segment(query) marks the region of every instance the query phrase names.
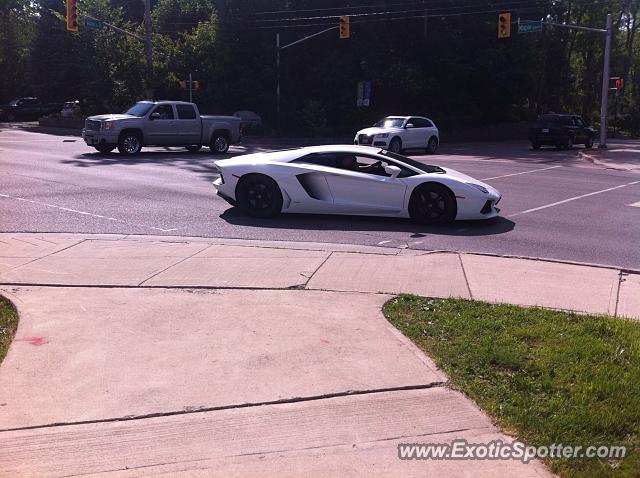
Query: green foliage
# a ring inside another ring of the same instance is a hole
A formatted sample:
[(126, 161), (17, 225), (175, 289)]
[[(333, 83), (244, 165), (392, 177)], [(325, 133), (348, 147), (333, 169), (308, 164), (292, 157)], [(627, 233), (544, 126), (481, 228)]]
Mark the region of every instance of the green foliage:
[[(407, 18), (401, 21), (353, 22), (351, 39), (341, 41), (334, 30), (281, 52), (282, 123), (286, 133), (317, 134), (318, 124), (298, 122), (312, 100), (319, 102), (330, 134), (347, 134), (385, 114), (425, 113), (446, 129), (531, 119), (540, 111), (575, 111), (594, 121), (599, 112), (603, 41), (599, 34), (547, 27), (540, 33), (518, 35), (514, 24), (512, 38), (498, 41), (494, 13), (459, 16), (430, 15), (426, 24), (422, 18)], [(298, 9), (343, 6), (338, 0), (308, 0), (294, 5), (284, 0), (158, 0), (152, 5), (154, 70), (150, 76), (156, 97), (187, 99), (188, 94), (177, 85), (191, 73), (203, 86), (194, 98), (204, 111), (214, 113), (248, 109), (258, 112), (268, 124), (275, 125), (275, 32), (280, 31), (283, 45), (324, 28), (330, 18), (317, 27), (262, 29), (256, 27), (272, 25), (257, 20), (291, 17)], [(120, 108), (144, 95), (147, 73), (142, 42), (107, 29), (68, 33), (64, 27), (64, 0), (0, 0), (0, 101), (32, 93), (49, 100), (81, 99), (88, 113)], [(593, 2), (559, 0), (525, 10), (521, 16), (603, 27), (606, 12), (614, 13), (615, 33), (611, 75), (625, 77), (626, 87), (619, 104), (629, 127), (639, 123), (640, 61), (638, 53), (637, 18), (640, 2), (624, 0)], [(80, 11), (127, 30), (143, 35), (141, 3), (122, 0), (82, 0)], [(370, 108), (358, 108), (355, 101), (357, 82), (370, 79), (374, 88)], [(487, 0), (471, 0), (463, 5), (453, 0), (439, 0), (438, 6), (447, 10), (487, 10)], [(285, 13), (266, 17), (253, 12), (281, 10)], [(380, 9), (388, 8), (383, 0), (371, 0)]]
[(442, 300), (402, 296), (385, 303), (384, 310), (386, 317), (445, 370), (454, 385), (470, 396), (505, 428), (533, 445), (568, 444), (623, 444), (628, 446), (628, 456), (622, 461), (609, 462), (598, 460), (559, 460), (550, 462), (552, 469), (564, 476), (595, 477), (616, 476), (635, 477), (640, 463), (640, 326), (637, 322), (608, 317), (586, 316), (564, 312), (453, 299)]
[(8, 352), (9, 347), (17, 329), (18, 323), (18, 315), (16, 310), (11, 302), (3, 296), (0, 296), (0, 364)]

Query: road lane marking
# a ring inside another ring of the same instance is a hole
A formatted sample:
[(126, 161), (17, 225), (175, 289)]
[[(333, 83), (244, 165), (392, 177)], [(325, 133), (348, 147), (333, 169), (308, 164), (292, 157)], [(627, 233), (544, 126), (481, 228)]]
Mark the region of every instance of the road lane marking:
[(56, 205), (19, 197), (16, 197), (0, 193), (0, 197), (21, 201), (57, 209), (82, 215), (98, 218), (130, 225), (147, 228), (163, 232), (169, 232), (176, 231), (178, 228), (165, 229), (143, 224), (133, 223), (115, 218), (105, 216)]
[(635, 207), (640, 208), (640, 201), (633, 203), (628, 205), (628, 206), (633, 207)]
[(563, 204), (580, 199), (615, 190), (623, 188), (629, 186), (633, 185), (640, 184), (640, 180), (632, 182), (613, 187), (598, 191), (593, 192), (570, 198), (560, 201), (538, 207), (515, 213), (506, 217), (512, 217), (537, 211)]
[(553, 169), (563, 167), (558, 165), (557, 165), (555, 166), (547, 167), (538, 169), (515, 173), (492, 177), (479, 179), (482, 181), (490, 180), (508, 177), (526, 174)]

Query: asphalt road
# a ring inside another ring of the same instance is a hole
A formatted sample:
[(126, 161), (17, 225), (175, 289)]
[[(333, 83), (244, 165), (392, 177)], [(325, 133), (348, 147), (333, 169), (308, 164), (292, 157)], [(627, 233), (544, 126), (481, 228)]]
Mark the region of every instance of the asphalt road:
[[(501, 218), (480, 222), (458, 222), (446, 227), (425, 227), (406, 220), (332, 216), (284, 215), (267, 221), (246, 217), (217, 197), (211, 183), (217, 176), (213, 161), (215, 157), (207, 151), (192, 154), (180, 149), (149, 148), (134, 160), (117, 154), (99, 155), (77, 137), (43, 134), (0, 124), (0, 232), (70, 232), (169, 235), (346, 243), (414, 248), (424, 250), (452, 250), (559, 259), (640, 269), (640, 175), (630, 172), (608, 170), (580, 161), (577, 157), (578, 147), (570, 152), (553, 150), (531, 151), (526, 142), (446, 145), (435, 156), (412, 155), (428, 162), (454, 168), (491, 184), (503, 193)], [(231, 156), (264, 148), (254, 147), (232, 147)]]

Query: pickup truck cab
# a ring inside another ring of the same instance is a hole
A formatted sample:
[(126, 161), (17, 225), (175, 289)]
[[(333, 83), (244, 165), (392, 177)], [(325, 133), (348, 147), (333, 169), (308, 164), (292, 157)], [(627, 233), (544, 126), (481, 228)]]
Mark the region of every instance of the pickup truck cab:
[(122, 114), (110, 114), (87, 117), (83, 134), (83, 138), (86, 144), (103, 153), (108, 153), (117, 147), (121, 154), (130, 155), (137, 155), (144, 146), (183, 146), (193, 152), (197, 151), (204, 145), (209, 146), (212, 152), (221, 154), (226, 152), (231, 144), (239, 143), (241, 138), (240, 125), (240, 118), (229, 116), (215, 116), (201, 115), (195, 103), (176, 101), (142, 101), (137, 103)]

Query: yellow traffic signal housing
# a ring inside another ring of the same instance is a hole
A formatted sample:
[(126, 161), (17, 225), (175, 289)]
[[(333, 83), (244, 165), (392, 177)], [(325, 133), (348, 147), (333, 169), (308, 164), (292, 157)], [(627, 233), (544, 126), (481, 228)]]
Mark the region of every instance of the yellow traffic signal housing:
[(66, 25), (67, 31), (78, 32), (79, 17), (78, 0), (67, 0), (66, 7)]
[(498, 19), (498, 38), (507, 38), (511, 36), (511, 17), (510, 13), (500, 13)]
[(341, 39), (350, 37), (350, 29), (349, 16), (341, 16), (340, 18), (339, 31), (339, 36)]

